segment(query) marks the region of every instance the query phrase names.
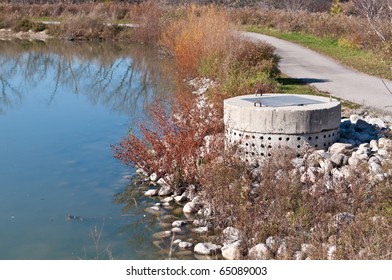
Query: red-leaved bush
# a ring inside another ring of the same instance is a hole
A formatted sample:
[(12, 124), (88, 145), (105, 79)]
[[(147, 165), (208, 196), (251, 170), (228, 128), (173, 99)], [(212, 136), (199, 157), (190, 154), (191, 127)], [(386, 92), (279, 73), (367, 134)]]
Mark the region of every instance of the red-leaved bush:
[(164, 177), (169, 184), (173, 187), (177, 187), (182, 185), (198, 183), (198, 173), (201, 166), (207, 164), (212, 158), (216, 156), (218, 147), (222, 147), (222, 141), (215, 136), (223, 131), (223, 124), (221, 120), (221, 113), (211, 105), (207, 104), (202, 106), (199, 99), (194, 96), (187, 94), (183, 94), (172, 100), (170, 106), (162, 100), (149, 106), (150, 120), (146, 123), (142, 123), (138, 125), (142, 138), (132, 134), (122, 140), (120, 144), (114, 147), (115, 157), (119, 159), (126, 164), (142, 168), (148, 173), (156, 172), (159, 177)]

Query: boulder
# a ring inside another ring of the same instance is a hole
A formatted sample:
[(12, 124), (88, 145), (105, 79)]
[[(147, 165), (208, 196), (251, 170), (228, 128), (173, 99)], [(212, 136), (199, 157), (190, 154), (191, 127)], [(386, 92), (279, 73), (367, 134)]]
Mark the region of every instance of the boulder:
[(338, 167), (341, 167), (343, 165), (345, 157), (345, 155), (340, 153), (336, 153), (332, 154), (330, 159), (333, 164)]

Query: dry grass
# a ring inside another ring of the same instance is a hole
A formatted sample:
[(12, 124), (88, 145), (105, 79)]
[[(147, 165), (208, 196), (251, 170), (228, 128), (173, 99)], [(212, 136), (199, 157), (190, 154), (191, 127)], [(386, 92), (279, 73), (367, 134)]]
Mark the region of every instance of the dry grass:
[[(272, 257), (276, 258), (291, 259), (296, 251), (301, 250), (301, 244), (309, 244), (309, 250), (306, 255), (312, 259), (327, 259), (328, 246), (337, 245), (336, 259), (392, 259), (391, 233), (392, 223), (391, 207), (392, 195), (392, 187), (389, 182), (377, 184), (370, 184), (367, 175), (369, 171), (366, 165), (352, 168), (350, 177), (330, 183), (326, 189), (327, 177), (320, 176), (315, 184), (308, 182), (301, 182), (299, 172), (294, 169), (291, 161), (294, 156), (289, 150), (275, 151), (274, 155), (263, 162), (258, 172), (251, 172), (251, 168), (229, 153), (224, 156), (223, 160), (217, 161), (206, 170), (201, 180), (203, 188), (203, 197), (214, 211), (213, 222), (218, 232), (228, 226), (237, 227), (242, 233), (242, 244), (246, 258), (246, 249), (263, 242), (270, 236), (286, 241), (287, 247), (287, 256), (277, 255), (274, 251)], [(335, 216), (340, 213), (351, 213), (355, 218), (351, 221), (343, 221), (337, 226)]]
[(185, 75), (197, 75), (200, 68), (206, 74), (213, 74), (218, 67), (223, 62), (224, 58), (232, 43), (234, 28), (230, 21), (226, 12), (216, 7), (200, 7), (192, 6), (188, 8), (187, 7), (183, 17), (170, 23), (164, 32), (162, 39), (162, 43), (174, 56), (179, 67)]
[[(333, 16), (328, 13), (313, 13), (304, 11), (294, 13), (281, 10), (265, 9), (244, 9), (233, 10), (232, 19), (237, 22), (243, 25), (257, 25), (266, 28), (273, 28), (282, 32), (300, 32), (313, 35), (324, 38), (331, 38), (340, 39), (348, 43), (348, 46), (365, 50), (382, 51), (385, 58), (391, 57), (388, 53), (388, 42), (382, 42), (371, 28), (365, 18), (343, 13), (337, 16)], [(392, 29), (385, 32), (387, 38), (392, 39)], [(385, 27), (388, 27), (388, 23), (384, 22)]]

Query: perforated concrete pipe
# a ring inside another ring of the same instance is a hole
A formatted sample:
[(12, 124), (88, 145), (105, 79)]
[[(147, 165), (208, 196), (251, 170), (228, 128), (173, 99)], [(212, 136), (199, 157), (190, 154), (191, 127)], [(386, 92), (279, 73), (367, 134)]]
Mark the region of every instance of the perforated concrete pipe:
[(302, 152), (305, 145), (307, 144), (318, 149), (326, 149), (335, 142), (339, 137), (339, 129), (341, 118), (341, 106), (339, 101), (326, 97), (292, 94), (265, 94), (261, 96), (251, 95), (240, 96), (228, 99), (224, 101), (224, 118), (227, 143), (233, 145), (238, 145), (244, 151), (246, 159), (267, 156), (271, 154), (271, 150), (275, 147), (288, 146), (298, 153)]

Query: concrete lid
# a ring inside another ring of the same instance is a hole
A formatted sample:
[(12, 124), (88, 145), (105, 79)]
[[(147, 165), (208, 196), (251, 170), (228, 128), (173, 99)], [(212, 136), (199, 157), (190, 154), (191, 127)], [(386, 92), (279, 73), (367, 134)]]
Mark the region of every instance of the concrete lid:
[(280, 94), (265, 94), (256, 96), (255, 94), (249, 95), (244, 95), (231, 98), (224, 101), (225, 104), (244, 108), (251, 107), (256, 107), (263, 110), (270, 108), (278, 108), (281, 110), (297, 110), (301, 111), (308, 110), (313, 110), (329, 108), (335, 107), (339, 102), (338, 100), (327, 97), (315, 96), (311, 95), (291, 94)]
[(224, 119), (226, 126), (231, 128), (250, 132), (284, 134), (303, 134), (320, 132), (326, 130), (335, 129), (340, 126), (341, 112), (341, 107), (339, 101), (325, 97), (307, 95), (291, 94), (263, 94), (262, 96), (250, 95), (238, 96), (224, 101)]

